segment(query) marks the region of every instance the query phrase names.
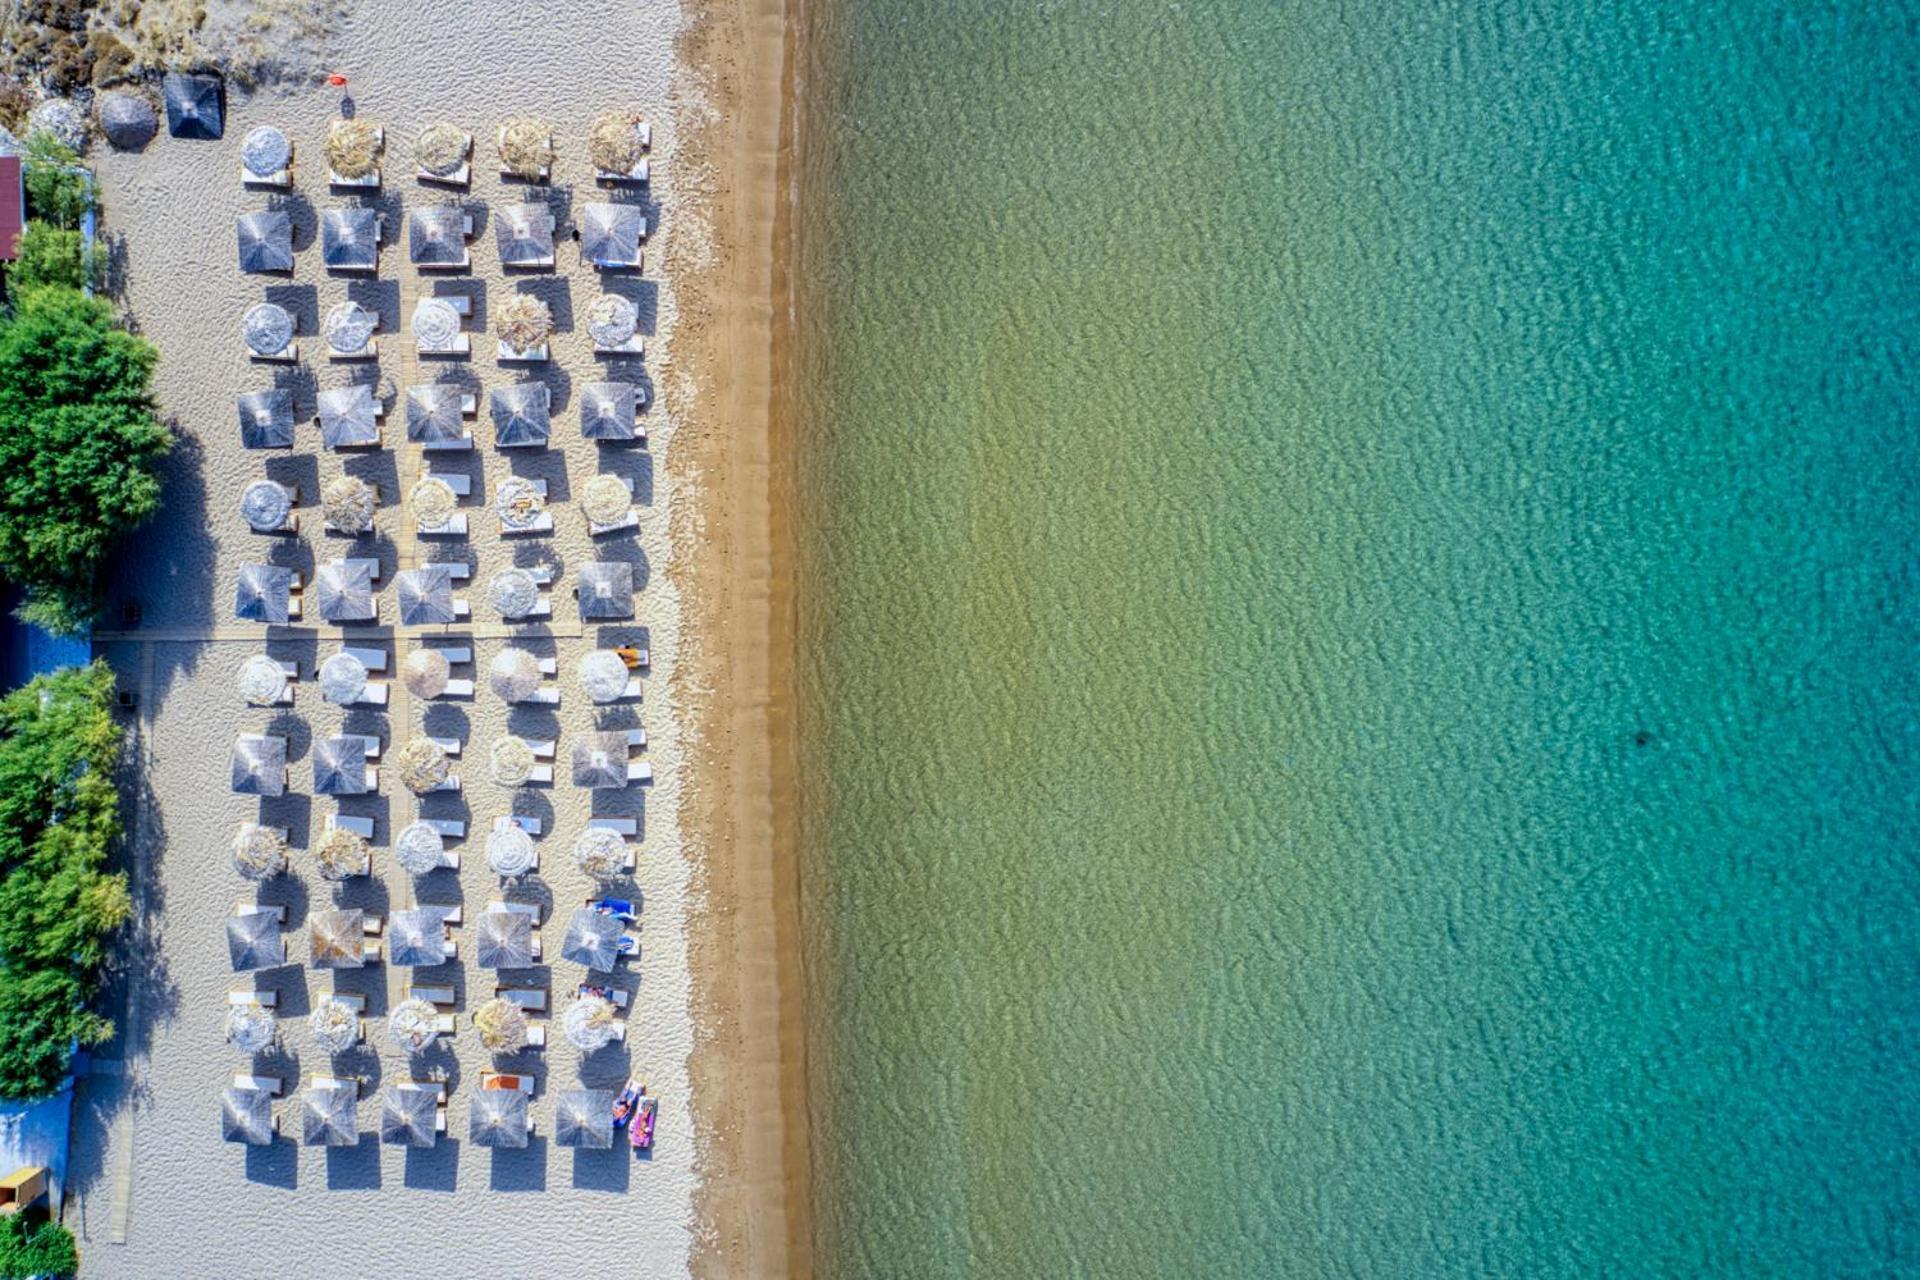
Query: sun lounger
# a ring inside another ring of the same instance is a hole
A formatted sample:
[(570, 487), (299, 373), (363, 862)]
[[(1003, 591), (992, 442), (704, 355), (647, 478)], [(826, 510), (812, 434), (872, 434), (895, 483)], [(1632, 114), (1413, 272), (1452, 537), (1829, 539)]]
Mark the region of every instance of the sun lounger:
[(647, 746), (647, 739), (644, 727), (636, 727), (625, 731), (628, 745), (632, 748), (643, 749)]
[(286, 910), (285, 905), (265, 904), (256, 901), (240, 900), (235, 904), (234, 915), (241, 916), (260, 914), (271, 914), (278, 923), (285, 924)]
[(416, 532), (420, 537), (466, 537), (469, 530), (468, 515), (464, 512), (455, 512), (441, 525), (416, 524)]
[(526, 1046), (530, 1049), (544, 1049), (546, 1045), (546, 1027), (543, 1023), (530, 1021), (526, 1031)]
[(617, 832), (624, 836), (631, 837), (637, 834), (637, 821), (629, 818), (594, 818), (589, 821), (589, 827), (610, 830)]
[(461, 739), (448, 737), (434, 737), (430, 736), (427, 740), (440, 747), (444, 754), (455, 758), (461, 754), (463, 743)]
[(269, 1008), (277, 1007), (278, 992), (271, 989), (236, 989), (228, 992), (229, 1005), (257, 1004)]
[[(626, 183), (645, 184), (650, 181), (650, 165), (649, 158), (643, 155), (636, 163), (632, 169), (625, 173), (596, 168), (595, 174), (598, 181), (606, 183)], [(643, 130), (649, 126), (642, 125)]]
[(576, 994), (582, 998), (590, 994), (603, 994), (617, 1009), (626, 1010), (629, 1006), (631, 994), (626, 988), (611, 987), (590, 983), (580, 983), (576, 989)]
[(536, 926), (539, 922), (540, 912), (538, 904), (519, 902), (512, 902), (494, 898), (488, 902), (486, 909), (491, 912), (510, 912), (529, 916)]
[(494, 825), (495, 830), (505, 829), (509, 824), (516, 825), (530, 836), (537, 837), (542, 834), (542, 822), (538, 817), (527, 815), (512, 815), (496, 818)]
[(549, 361), (549, 344), (544, 341), (532, 348), (525, 351), (517, 351), (502, 340), (497, 342), (497, 360), (504, 364), (529, 364)]
[(455, 989), (451, 986), (430, 986), (414, 984), (403, 987), (403, 997), (420, 999), (437, 1006), (451, 1005), (456, 1002)]
[(299, 345), (297, 341), (290, 340), (287, 345), (277, 352), (263, 353), (247, 347), (246, 352), (249, 359), (258, 363), (266, 363), (294, 365), (299, 363)]
[(508, 987), (496, 986), (495, 991), (496, 997), (506, 1000), (528, 1011), (545, 1011), (548, 1006), (548, 996), (546, 991), (540, 988)]
[[(420, 819), (427, 825), (432, 827), (446, 839), (463, 839), (466, 834), (466, 822), (456, 819)], [(457, 854), (448, 853), (455, 861), (443, 865), (458, 868)]]
[(480, 1076), (480, 1088), (484, 1090), (514, 1090), (532, 1096), (535, 1086), (535, 1080), (533, 1075), (483, 1071)]
[(233, 1088), (258, 1090), (277, 1096), (282, 1092), (283, 1081), (277, 1077), (251, 1075), (242, 1073), (234, 1076), (232, 1082)]
[(628, 782), (651, 782), (653, 778), (653, 770), (650, 762), (643, 760), (633, 760), (628, 763), (627, 776)]

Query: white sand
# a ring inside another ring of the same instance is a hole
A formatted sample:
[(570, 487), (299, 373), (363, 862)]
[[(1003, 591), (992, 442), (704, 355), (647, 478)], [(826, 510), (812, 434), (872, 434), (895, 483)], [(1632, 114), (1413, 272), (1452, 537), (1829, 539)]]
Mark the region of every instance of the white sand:
[[(270, 653), (302, 662), (296, 707), (281, 717), (243, 706), (231, 683), (241, 661), (261, 647), (231, 615), (237, 566), (258, 559), (310, 567), (342, 553), (380, 557), (383, 618), (395, 619), (403, 487), (419, 469), (420, 451), (404, 442), (401, 296), (416, 271), (406, 262), (402, 209), (447, 198), (413, 180), (409, 143), (423, 123), (444, 118), (477, 134), (472, 199), (496, 206), (529, 194), (498, 179), (491, 133), (504, 116), (537, 113), (556, 124), (561, 217), (598, 194), (583, 150), (587, 123), (599, 110), (632, 105), (654, 122), (652, 202), (673, 208), (676, 3), (580, 0), (531, 7), (494, 0), (363, 5), (339, 34), (335, 58), (361, 117), (385, 124), (388, 239), (377, 283), (325, 275), (316, 238), (317, 211), (350, 201), (327, 191), (321, 145), (341, 92), (324, 88), (233, 103), (222, 143), (156, 139), (143, 156), (98, 155), (108, 234), (125, 238), (128, 306), (163, 354), (157, 394), (192, 442), (170, 462), (166, 511), (141, 538), (114, 591), (144, 606), (138, 637), (103, 636), (100, 648), (142, 694), (151, 788), (142, 805), (141, 899), (154, 946), (129, 988), (130, 1029), (82, 1089), (67, 1210), (89, 1277), (234, 1276), (337, 1277), (415, 1268), (462, 1277), (685, 1273), (693, 1244), (694, 1134), (685, 1063), (693, 1040), (687, 961), (688, 873), (679, 832), (681, 729), (666, 698), (678, 649), (678, 605), (662, 566), (672, 508), (690, 492), (657, 464), (675, 431), (671, 403), (648, 414), (651, 450), (603, 449), (579, 438), (575, 386), (608, 375), (590, 352), (583, 316), (601, 281), (563, 238), (556, 272), (503, 277), (488, 224), (472, 240), (474, 271), (490, 302), (528, 284), (555, 304), (553, 450), (503, 453), (492, 448), (484, 391), (518, 379), (496, 362), (491, 334), (475, 333), (472, 360), (426, 366), (469, 379), (482, 398), (473, 455), (441, 455), (475, 477), (471, 540), (422, 559), (469, 558), (475, 623), (497, 627), (484, 598), (488, 575), (510, 563), (555, 565), (553, 628), (522, 643), (559, 661), (560, 707), (509, 711), (484, 688), (484, 665), (505, 640), (481, 638), (476, 699), (430, 705), (425, 731), (466, 738), (465, 795), (429, 799), (423, 812), (471, 822), (459, 873), (438, 872), (416, 890), (385, 847), (416, 806), (387, 769), (377, 798), (311, 797), (311, 739), (345, 729), (381, 735), (390, 751), (421, 729), (422, 707), (344, 711), (321, 701), (312, 671), (341, 642), (339, 627), (277, 632)], [(484, 831), (515, 797), (486, 779), (488, 745), (506, 730), (560, 741), (556, 786), (519, 791), (517, 807), (546, 821), (540, 876), (509, 896), (546, 903), (546, 965), (524, 974), (563, 1007), (584, 971), (557, 958), (566, 916), (591, 888), (571, 864), (570, 845), (590, 814), (639, 817), (643, 957), (616, 980), (635, 992), (629, 1040), (583, 1060), (551, 1021), (549, 1049), (491, 1064), (472, 1033), (469, 1010), (491, 994), (495, 974), (474, 964), (474, 915), (500, 888), (484, 862)], [(329, 1069), (303, 1019), (331, 976), (305, 967), (305, 914), (335, 898), (384, 912), (419, 901), (464, 903), (459, 962), (417, 976), (461, 987), (460, 1032), (450, 1051), (427, 1060), (453, 1082), (447, 1136), (430, 1152), (378, 1144), (380, 1086), (416, 1073), (386, 1039), (383, 1014), (415, 972), (386, 966), (340, 975), (339, 988), (368, 994), (368, 1046), (332, 1065), (367, 1079), (357, 1149), (298, 1146), (300, 1079)], [(284, 1053), (262, 1057), (258, 1069), (289, 1080), (278, 1145), (252, 1149), (220, 1140), (218, 1093), (249, 1061), (222, 1042), (226, 991), (248, 981), (228, 968), (221, 922), (246, 888), (227, 861), (234, 828), (254, 818), (291, 828), (296, 877), (271, 881), (262, 897), (287, 904), (294, 965), (264, 975), (280, 991)], [(280, 299), (301, 315), (301, 417), (311, 415), (312, 391), (367, 376), (325, 359), (315, 320), (349, 296), (381, 311), (379, 385), (389, 400), (385, 449), (369, 455), (327, 455), (306, 420), (294, 454), (242, 450), (232, 407), (237, 392), (273, 385), (276, 369), (243, 358), (239, 319), (261, 297)], [(295, 139), (297, 277), (291, 282), (239, 273), (232, 226), (237, 213), (279, 201), (239, 187), (240, 138), (267, 121)], [(616, 1088), (633, 1071), (662, 1098), (656, 1155), (571, 1151), (551, 1145), (554, 1094), (581, 1084)], [(589, 797), (566, 777), (569, 742), (595, 725), (646, 725), (657, 784)], [(469, 1101), (489, 1064), (535, 1074), (537, 1138), (526, 1152), (490, 1152), (466, 1141)], [(637, 639), (652, 646), (645, 705), (596, 713), (571, 676), (585, 647)], [(273, 728), (292, 737), (292, 796), (263, 802), (229, 793), (225, 755), (235, 731)], [(580, 630), (570, 591), (574, 566), (596, 558), (636, 560), (636, 625)], [(309, 851), (335, 808), (377, 819), (375, 876), (334, 888), (314, 874)], [(641, 534), (592, 540), (568, 496), (601, 467), (638, 478)], [(239, 491), (263, 473), (300, 484), (302, 538), (276, 552), (238, 518)], [(508, 474), (546, 477), (555, 498), (555, 535), (501, 542), (489, 497)], [(324, 534), (314, 496), (343, 469), (378, 485), (377, 538), (349, 541)], [(666, 388), (674, 305), (657, 272), (673, 215), (649, 243), (649, 272), (639, 290), (649, 374)], [(414, 638), (356, 627), (353, 643), (389, 646), (396, 664)]]

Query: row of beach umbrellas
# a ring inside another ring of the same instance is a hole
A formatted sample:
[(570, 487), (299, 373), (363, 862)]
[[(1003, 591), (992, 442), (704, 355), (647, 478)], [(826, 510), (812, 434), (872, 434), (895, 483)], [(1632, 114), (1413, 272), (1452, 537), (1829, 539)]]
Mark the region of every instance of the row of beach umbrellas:
[[(626, 931), (620, 918), (587, 905), (572, 912), (562, 941), (561, 958), (593, 971), (612, 972), (622, 954)], [(522, 911), (490, 910), (479, 913), (476, 929), (476, 960), (480, 967), (494, 969), (527, 968), (535, 963), (533, 915)], [(363, 968), (366, 913), (352, 907), (315, 912), (307, 924), (311, 967), (327, 969)], [(226, 937), (233, 971), (253, 972), (286, 964), (286, 946), (277, 912), (257, 911), (226, 917)], [(445, 908), (428, 907), (396, 910), (393, 914), (388, 957), (396, 966), (433, 967), (447, 962), (442, 946), (445, 933)]]
[[(631, 203), (591, 202), (581, 207), (579, 230), (582, 259), (607, 270), (638, 266), (648, 228), (645, 209)], [(458, 268), (468, 265), (472, 210), (465, 205), (444, 203), (415, 208), (408, 213), (407, 240), (410, 263), (426, 268)], [(320, 222), (323, 265), (333, 270), (376, 270), (383, 226), (378, 210), (357, 206), (324, 210)], [(294, 270), (293, 222), (286, 209), (272, 208), (239, 214), (235, 224), (240, 270), (253, 274), (283, 274)], [(548, 204), (510, 205), (494, 213), (497, 247), (504, 266), (549, 265), (554, 255), (554, 217)]]
[[(323, 446), (330, 449), (361, 447), (379, 443), (381, 407), (370, 384), (323, 389), (316, 394), (317, 417)], [(497, 444), (504, 447), (544, 446), (551, 438), (550, 388), (543, 382), (522, 382), (490, 390), (488, 404)], [(464, 440), (468, 435), (464, 402), (468, 393), (457, 384), (435, 383), (408, 387), (405, 399), (406, 431), (409, 442), (428, 445)], [(581, 437), (606, 441), (630, 441), (638, 438), (636, 415), (645, 395), (641, 384), (618, 380), (586, 383), (578, 391)], [(241, 393), (235, 401), (243, 448), (256, 449), (293, 448), (298, 430), (293, 392), (286, 386)]]
[[(363, 559), (343, 559), (323, 563), (315, 569), (313, 599), (319, 620), (336, 625), (377, 620), (375, 567)], [(395, 577), (401, 625), (409, 626), (451, 625), (463, 618), (455, 606), (454, 579), (447, 565), (431, 565), (400, 571)], [(237, 619), (275, 625), (289, 624), (297, 573), (289, 566), (253, 563), (240, 566), (233, 605)], [(577, 567), (575, 586), (582, 621), (616, 621), (633, 617), (634, 565), (626, 561), (593, 561)]]
[[(354, 1146), (360, 1142), (358, 1123), (359, 1081), (350, 1079), (314, 1081), (304, 1089), (300, 1106), (302, 1143), (316, 1146)], [(436, 1145), (441, 1094), (436, 1088), (401, 1083), (383, 1090), (379, 1123), (380, 1141), (385, 1144), (424, 1148)], [(516, 1089), (481, 1088), (472, 1094), (469, 1110), (469, 1137), (477, 1146), (493, 1148), (526, 1148), (531, 1131), (531, 1096)], [(613, 1146), (612, 1090), (578, 1089), (560, 1092), (555, 1098), (554, 1144), (567, 1148), (606, 1149)], [(271, 1093), (263, 1088), (228, 1087), (222, 1096), (222, 1137), (228, 1142), (268, 1146), (275, 1138)]]

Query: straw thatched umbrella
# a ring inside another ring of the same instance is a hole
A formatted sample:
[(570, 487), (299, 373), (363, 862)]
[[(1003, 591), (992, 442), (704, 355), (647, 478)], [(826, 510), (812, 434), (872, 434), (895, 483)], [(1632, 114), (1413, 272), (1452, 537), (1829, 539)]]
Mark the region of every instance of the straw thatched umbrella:
[(583, 620), (610, 620), (627, 618), (632, 614), (633, 568), (632, 563), (621, 561), (585, 562), (578, 570), (576, 590), (580, 615)]
[(431, 565), (423, 568), (403, 571), (397, 577), (400, 620), (404, 626), (441, 625), (455, 622), (460, 616), (455, 607), (451, 575), (444, 565)]
[(529, 1098), (516, 1089), (483, 1089), (474, 1094), (470, 1111), (470, 1139), (476, 1146), (492, 1148), (524, 1148), (528, 1145), (529, 1133), (528, 1115)]
[(420, 1053), (435, 1041), (438, 1010), (424, 999), (409, 998), (394, 1006), (388, 1014), (388, 1036), (396, 1048), (410, 1054)]
[(489, 398), (491, 416), (495, 425), (496, 443), (504, 447), (547, 443), (550, 435), (550, 390), (543, 382), (527, 382), (494, 389)]
[(233, 1047), (243, 1053), (251, 1054), (263, 1052), (273, 1045), (277, 1034), (277, 1023), (271, 1011), (255, 1002), (229, 1006), (226, 1027), (226, 1038)]
[(621, 953), (621, 942), (624, 932), (621, 922), (616, 917), (588, 906), (582, 906), (573, 910), (563, 941), (561, 953), (563, 958), (601, 972), (612, 972)]
[(542, 346), (553, 332), (554, 320), (550, 307), (540, 298), (528, 293), (513, 293), (495, 308), (494, 317), (501, 342), (511, 351), (524, 355)]
[(236, 972), (250, 972), (281, 965), (286, 962), (285, 947), (278, 918), (271, 912), (260, 911), (229, 917), (224, 921), (232, 969)]
[(483, 1046), (494, 1054), (509, 1054), (521, 1051), (528, 1043), (529, 1021), (525, 1011), (518, 1005), (499, 996), (480, 1004), (474, 1011), (473, 1023)]
[(627, 343), (636, 335), (639, 319), (637, 307), (631, 300), (620, 294), (604, 293), (595, 298), (586, 310), (586, 328), (595, 345), (602, 348), (617, 348)]
[(223, 133), (223, 100), (221, 79), (214, 75), (168, 72), (163, 79), (163, 95), (170, 135), (177, 138), (219, 140)]
[(229, 1087), (222, 1092), (222, 1136), (225, 1141), (253, 1145), (270, 1145), (274, 1139), (271, 1095), (266, 1089)]
[(462, 320), (460, 312), (446, 299), (438, 297), (424, 297), (418, 300), (410, 320), (410, 329), (419, 346), (426, 351), (451, 351), (460, 334)]
[(403, 785), (416, 795), (423, 795), (438, 789), (451, 775), (451, 762), (443, 749), (429, 738), (422, 737), (410, 740), (395, 753), (395, 762)]
[(241, 147), (242, 163), (246, 173), (256, 178), (271, 178), (286, 168), (292, 157), (292, 145), (286, 134), (276, 126), (260, 125), (249, 131), (243, 139)]
[(346, 1003), (328, 996), (318, 1001), (309, 1016), (309, 1028), (317, 1046), (323, 1052), (335, 1055), (347, 1052), (359, 1043), (361, 1033), (359, 1013)]
[(272, 706), (286, 695), (288, 683), (286, 673), (280, 663), (264, 654), (257, 654), (249, 657), (242, 665), (236, 677), (236, 687), (246, 702), (254, 706)]
[(515, 647), (506, 647), (496, 654), (489, 666), (488, 678), (489, 686), (495, 694), (510, 703), (523, 702), (541, 688), (543, 675), (538, 659), (529, 651)]
[(270, 479), (262, 479), (251, 482), (243, 491), (240, 502), (240, 512), (250, 528), (263, 533), (276, 532), (286, 528), (293, 506), (293, 494), (289, 489)]
[(406, 397), (407, 436), (410, 441), (425, 443), (449, 442), (462, 439), (466, 432), (463, 414), (464, 392), (456, 385), (441, 383), (408, 386)]
[(241, 214), (236, 221), (236, 228), (239, 262), (241, 271), (251, 273), (278, 273), (291, 271), (294, 266), (291, 220), (284, 210), (265, 210)]
[(620, 832), (606, 828), (589, 826), (577, 837), (573, 849), (574, 859), (579, 869), (596, 881), (609, 881), (620, 875), (626, 870), (627, 844)]
[(433, 529), (443, 527), (455, 513), (458, 497), (444, 479), (436, 476), (426, 476), (415, 484), (408, 496), (409, 508), (418, 523), (424, 528)]
[(232, 789), (235, 793), (273, 797), (283, 795), (285, 791), (287, 768), (287, 746), (285, 737), (261, 735), (241, 735), (235, 739), (230, 761)]
[(348, 622), (373, 620), (376, 616), (371, 565), (356, 561), (337, 560), (320, 565), (316, 573), (317, 600), (320, 617), (327, 622), (337, 624)]
[(310, 1082), (304, 1093), (303, 1120), (303, 1140), (306, 1145), (350, 1146), (358, 1144), (357, 1111), (358, 1084), (354, 1081)]
[(623, 732), (611, 731), (584, 734), (574, 740), (572, 755), (572, 775), (575, 786), (591, 789), (618, 789), (628, 786), (629, 741)]
[(633, 383), (616, 381), (585, 384), (581, 389), (581, 429), (584, 438), (597, 440), (628, 441), (637, 438), (636, 418), (637, 390)]
[(121, 90), (103, 93), (96, 103), (96, 115), (101, 132), (116, 150), (135, 151), (143, 149), (158, 131), (158, 120), (153, 104), (144, 94)]
[(322, 491), (322, 509), (327, 524), (338, 532), (356, 535), (370, 531), (377, 506), (377, 491), (359, 476), (343, 475), (329, 481)]
[(262, 356), (273, 356), (285, 351), (295, 335), (295, 319), (285, 308), (270, 302), (261, 302), (248, 309), (243, 318), (243, 340), (250, 351)]
[(459, 205), (445, 204), (413, 209), (409, 216), (409, 252), (412, 263), (419, 266), (438, 267), (461, 266), (467, 259), (466, 231), (468, 215)]
[(437, 1138), (438, 1097), (434, 1091), (421, 1087), (390, 1086), (384, 1091), (379, 1134), (383, 1143), (419, 1148), (432, 1148)]
[(546, 265), (552, 262), (554, 255), (552, 228), (553, 215), (545, 203), (529, 203), (503, 207), (495, 212), (495, 228), (501, 263), (506, 266)]
[(506, 910), (487, 910), (480, 914), (476, 942), (477, 962), (481, 967), (496, 969), (529, 967), (533, 962), (532, 939), (532, 918), (523, 912)]
[(537, 864), (537, 853), (531, 836), (515, 822), (491, 830), (486, 843), (487, 857), (490, 868), (504, 879), (516, 879), (532, 871)]
[(288, 849), (286, 839), (278, 830), (255, 823), (242, 823), (232, 847), (232, 860), (235, 870), (244, 878), (251, 881), (263, 881), (283, 872), (288, 864)]
[(243, 448), (277, 448), (292, 447), (295, 439), (295, 424), (292, 392), (289, 388), (277, 387), (272, 389), (245, 393), (237, 397), (236, 406)]
[(498, 485), (496, 492), (495, 507), (504, 529), (523, 530), (537, 528), (546, 505), (543, 490), (525, 477), (509, 476)]
[(502, 168), (521, 179), (534, 180), (544, 177), (553, 161), (552, 127), (547, 121), (536, 118), (517, 118), (504, 122), (497, 137)]
[(556, 1099), (554, 1142), (557, 1146), (580, 1149), (610, 1149), (613, 1144), (612, 1104), (615, 1094), (609, 1090), (578, 1089), (561, 1092)]
[(581, 227), (582, 257), (599, 268), (626, 268), (638, 265), (641, 260), (641, 244), (646, 234), (645, 210), (636, 204), (587, 203), (582, 210)]
[[(498, 739), (493, 743), (489, 756), (490, 777), (500, 786), (517, 787), (527, 783), (536, 764), (533, 749), (522, 739), (511, 734)], [(492, 853), (490, 845), (489, 854), (491, 861)]]
[(616, 525), (625, 519), (633, 508), (633, 496), (626, 484), (619, 476), (607, 473), (598, 473), (585, 484), (580, 499), (581, 509), (591, 523), (600, 526)]
[(466, 160), (471, 144), (470, 135), (464, 130), (443, 122), (437, 122), (424, 127), (416, 137), (414, 145), (414, 159), (419, 170), (434, 177), (447, 178), (456, 175)]
[(394, 857), (397, 864), (411, 875), (424, 875), (444, 865), (444, 839), (438, 829), (424, 822), (415, 821), (403, 829), (394, 839)]
[(451, 677), (451, 666), (444, 654), (433, 648), (414, 648), (402, 663), (401, 674), (402, 682), (413, 696), (425, 699), (437, 698), (446, 690)]
[(324, 210), (321, 216), (322, 260), (327, 269), (361, 271), (377, 269), (382, 226), (379, 211), (366, 205)]
[(393, 911), (388, 926), (389, 959), (392, 964), (415, 967), (429, 967), (445, 963), (444, 943), (445, 939), (444, 909), (415, 908)]
[(316, 868), (324, 880), (338, 882), (357, 875), (366, 874), (370, 868), (370, 846), (366, 838), (357, 832), (337, 824), (326, 831), (315, 850)]
[(365, 352), (378, 325), (378, 315), (351, 299), (330, 308), (322, 324), (322, 331), (332, 351), (344, 355), (351, 355)]
[(595, 118), (588, 130), (588, 153), (596, 169), (605, 173), (623, 175), (629, 174), (638, 164), (648, 145), (641, 129), (643, 118), (638, 113), (614, 111), (605, 113)]
[(565, 1034), (570, 1043), (584, 1052), (593, 1052), (613, 1042), (616, 1029), (616, 1011), (612, 1002), (599, 995), (585, 995), (576, 1000), (565, 1010), (562, 1020)]
[(595, 649), (582, 656), (577, 665), (577, 675), (590, 700), (597, 704), (608, 704), (624, 698), (632, 674), (623, 658), (612, 649)]
[(539, 604), (538, 582), (528, 570), (517, 567), (509, 567), (494, 574), (489, 581), (488, 594), (490, 604), (504, 619), (514, 619), (528, 616)]
[(318, 679), (324, 700), (344, 706), (358, 701), (366, 692), (369, 682), (369, 672), (364, 662), (355, 654), (342, 652), (330, 656), (321, 666)]
[(316, 397), (323, 445), (331, 449), (377, 444), (380, 438), (377, 406), (371, 384), (358, 383), (350, 386), (320, 391)]
[(329, 969), (362, 968), (365, 962), (362, 949), (365, 915), (361, 909), (345, 908), (314, 913), (309, 920), (309, 955), (311, 967)]
[(313, 746), (314, 793), (318, 795), (359, 795), (367, 793), (367, 748), (363, 738), (342, 736), (317, 739)]
[(332, 122), (324, 147), (324, 151), (330, 170), (339, 177), (356, 180), (368, 178), (375, 173), (383, 147), (383, 130), (376, 123), (355, 117)]

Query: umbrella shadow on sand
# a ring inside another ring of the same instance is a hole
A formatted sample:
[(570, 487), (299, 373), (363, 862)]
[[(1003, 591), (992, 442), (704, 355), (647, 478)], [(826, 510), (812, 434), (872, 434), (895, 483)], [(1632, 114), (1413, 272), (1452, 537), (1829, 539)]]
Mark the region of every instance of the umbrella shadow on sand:
[(494, 1148), (490, 1173), (490, 1189), (496, 1192), (540, 1192), (546, 1189), (547, 1138), (541, 1134), (530, 1135), (525, 1148)]
[(379, 1190), (382, 1184), (379, 1141), (377, 1134), (362, 1132), (356, 1145), (326, 1148), (327, 1185), (330, 1190)]

